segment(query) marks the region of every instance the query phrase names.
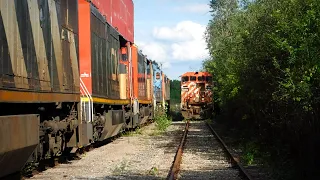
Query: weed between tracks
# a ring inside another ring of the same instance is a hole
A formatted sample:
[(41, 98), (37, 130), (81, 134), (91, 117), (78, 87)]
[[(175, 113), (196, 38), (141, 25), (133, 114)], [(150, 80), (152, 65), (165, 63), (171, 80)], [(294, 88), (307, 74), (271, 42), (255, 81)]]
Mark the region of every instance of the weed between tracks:
[(127, 131), (122, 133), (122, 136), (127, 137), (137, 135), (141, 135), (142, 133), (142, 132), (141, 128), (137, 127), (134, 131)]
[(155, 121), (157, 129), (162, 132), (166, 130), (171, 124), (172, 122), (171, 118), (164, 114), (165, 115), (162, 115), (155, 117)]
[(114, 171), (113, 169), (113, 174), (116, 175), (120, 175), (124, 173), (125, 173), (126, 170), (129, 165), (130, 164), (126, 161), (122, 161), (120, 165), (115, 167)]
[(152, 167), (149, 172), (149, 175), (154, 175), (154, 176), (158, 174), (158, 168), (154, 167)]
[(170, 126), (172, 122), (172, 118), (169, 116), (168, 109), (166, 108), (164, 109), (160, 108), (156, 110), (155, 113), (154, 121), (155, 121), (158, 132), (156, 130), (153, 134), (153, 135), (157, 135), (163, 132)]

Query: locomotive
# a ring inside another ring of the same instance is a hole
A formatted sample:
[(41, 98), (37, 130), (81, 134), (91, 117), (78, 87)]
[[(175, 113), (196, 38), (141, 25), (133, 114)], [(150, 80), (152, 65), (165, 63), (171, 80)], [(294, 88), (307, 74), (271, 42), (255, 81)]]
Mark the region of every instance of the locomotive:
[(201, 111), (202, 113), (213, 111), (213, 89), (212, 91), (213, 85), (212, 76), (210, 73), (206, 72), (185, 72), (181, 77), (181, 102), (180, 106), (182, 111), (185, 111), (189, 114), (186, 116), (200, 115)]
[(114, 136), (122, 131), (134, 128), (143, 124), (153, 118), (153, 113), (157, 105), (170, 99), (166, 92), (170, 89), (170, 82), (155, 79), (154, 76), (166, 77), (160, 68), (155, 66), (156, 62), (148, 58), (139, 49), (137, 45), (129, 41), (115, 28), (109, 24), (103, 15), (91, 1), (83, 0), (0, 0), (0, 96), (0, 178), (19, 171), (30, 158), (36, 161), (43, 159), (59, 156), (64, 152), (74, 152), (78, 149)]

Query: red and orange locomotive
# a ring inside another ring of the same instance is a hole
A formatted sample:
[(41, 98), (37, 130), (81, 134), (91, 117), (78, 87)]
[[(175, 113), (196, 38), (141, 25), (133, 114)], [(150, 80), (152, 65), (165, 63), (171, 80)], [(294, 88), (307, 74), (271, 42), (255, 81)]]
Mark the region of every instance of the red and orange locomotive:
[(212, 107), (213, 94), (212, 90), (213, 86), (212, 76), (210, 73), (206, 72), (185, 72), (181, 77), (181, 110), (190, 112), (192, 115), (201, 113), (199, 112), (205, 109), (208, 109), (208, 107)]

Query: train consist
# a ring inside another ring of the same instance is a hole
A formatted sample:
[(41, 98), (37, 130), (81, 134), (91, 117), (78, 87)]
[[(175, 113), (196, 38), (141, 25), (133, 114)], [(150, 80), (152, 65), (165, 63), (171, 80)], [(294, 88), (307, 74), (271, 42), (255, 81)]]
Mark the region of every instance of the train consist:
[(202, 112), (207, 111), (213, 111), (213, 90), (212, 92), (213, 85), (212, 76), (210, 73), (206, 72), (185, 72), (181, 77), (181, 110), (183, 111), (187, 111), (189, 115), (199, 115), (201, 111)]
[[(109, 12), (107, 8), (103, 9), (103, 3), (94, 4), (90, 1), (84, 0), (0, 0), (0, 7), (0, 109), (0, 177), (19, 171), (30, 158), (37, 160), (58, 156), (66, 151), (73, 152), (77, 149), (113, 136), (124, 130), (137, 127), (153, 118), (153, 112), (156, 106), (170, 101), (170, 82), (156, 62), (147, 58), (133, 41), (133, 28), (130, 23), (122, 23), (124, 28), (115, 28), (105, 15)], [(121, 18), (121, 13), (126, 13), (122, 16), (133, 15), (133, 4), (131, 0), (121, 0), (117, 2), (127, 3), (125, 11), (120, 10), (110, 13)], [(114, 23), (120, 26), (123, 19), (114, 17)], [(130, 28), (126, 34), (126, 27)], [(107, 2), (95, 0), (94, 2)]]

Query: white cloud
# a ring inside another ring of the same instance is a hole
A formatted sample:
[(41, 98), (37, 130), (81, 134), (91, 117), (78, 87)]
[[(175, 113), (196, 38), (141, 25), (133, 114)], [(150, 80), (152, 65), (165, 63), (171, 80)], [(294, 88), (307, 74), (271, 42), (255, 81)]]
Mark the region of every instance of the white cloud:
[(197, 39), (202, 37), (205, 30), (205, 26), (203, 26), (200, 24), (190, 21), (181, 21), (183, 22), (179, 22), (175, 27), (155, 27), (153, 31), (153, 36), (158, 39), (166, 40), (179, 41), (188, 41), (192, 40), (196, 38)]
[(172, 51), (172, 55), (173, 59), (179, 60), (182, 61), (201, 61), (209, 56), (206, 48), (206, 44), (204, 41), (198, 40), (193, 40), (193, 41), (177, 43), (175, 43), (171, 45)]
[(158, 62), (166, 62), (168, 58), (167, 50), (165, 46), (163, 44), (155, 42), (135, 42), (138, 44), (138, 48), (141, 49), (143, 54), (148, 56), (146, 57), (149, 58)]
[(155, 27), (153, 31), (153, 36), (158, 39), (163, 40), (174, 40), (178, 41), (185, 40), (191, 40), (192, 38), (192, 36), (190, 32), (186, 31), (186, 30), (182, 24), (178, 24), (175, 28), (163, 27), (157, 28), (159, 27)]
[[(207, 57), (208, 57), (208, 52), (206, 48), (206, 43), (204, 38), (205, 26), (191, 21), (182, 21), (177, 24), (173, 27), (155, 27), (153, 31), (153, 37), (156, 38), (151, 41), (145, 41), (137, 42), (139, 49), (142, 49), (143, 54), (152, 59), (163, 64), (163, 68), (170, 68), (172, 62), (181, 61), (179, 62), (196, 61), (201, 61)], [(161, 40), (167, 40), (164, 42)]]
[(201, 4), (199, 3), (195, 4), (190, 4), (183, 6), (174, 8), (174, 10), (179, 11), (187, 12), (196, 13), (206, 13), (210, 11), (210, 8), (208, 4), (204, 4), (204, 3)]

